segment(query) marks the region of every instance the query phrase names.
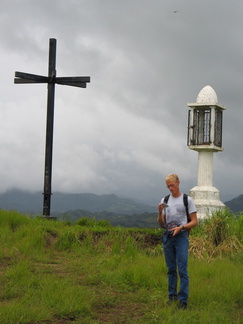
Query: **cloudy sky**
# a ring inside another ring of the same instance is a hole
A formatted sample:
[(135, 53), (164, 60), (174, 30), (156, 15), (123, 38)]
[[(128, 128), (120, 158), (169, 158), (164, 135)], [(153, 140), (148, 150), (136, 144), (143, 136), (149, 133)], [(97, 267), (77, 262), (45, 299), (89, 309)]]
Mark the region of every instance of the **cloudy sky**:
[(167, 193), (164, 183), (164, 177), (171, 172), (180, 174), (182, 192), (187, 192), (197, 184), (197, 153), (187, 148), (187, 103), (196, 102), (197, 95), (204, 86), (209, 85), (216, 91), (219, 105), (225, 106), (223, 126), (223, 152), (214, 153), (213, 185), (221, 191), (221, 201), (227, 201), (243, 193), (243, 143), (242, 138), (243, 66), (242, 62), (243, 52), (242, 32), (243, 28), (243, 1), (206, 0), (202, 1), (188, 0), (1, 0), (0, 23), (0, 125), (0, 193), (14, 188), (29, 191), (42, 191), (44, 180), (45, 137), (47, 88), (46, 84), (14, 84), (14, 71), (44, 75), (48, 74), (49, 38), (57, 38), (57, 76), (91, 76), (91, 82), (86, 89), (56, 85), (52, 191), (79, 193), (114, 194), (139, 200), (154, 205)]

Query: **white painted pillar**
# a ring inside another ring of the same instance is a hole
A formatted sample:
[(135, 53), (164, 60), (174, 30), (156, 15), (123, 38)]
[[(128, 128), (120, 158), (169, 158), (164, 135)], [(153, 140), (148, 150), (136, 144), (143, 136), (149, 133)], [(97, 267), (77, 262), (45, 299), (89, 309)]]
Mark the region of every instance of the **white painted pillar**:
[(213, 152), (211, 151), (207, 151), (203, 150), (198, 152), (198, 186), (203, 186), (212, 187), (213, 185)]

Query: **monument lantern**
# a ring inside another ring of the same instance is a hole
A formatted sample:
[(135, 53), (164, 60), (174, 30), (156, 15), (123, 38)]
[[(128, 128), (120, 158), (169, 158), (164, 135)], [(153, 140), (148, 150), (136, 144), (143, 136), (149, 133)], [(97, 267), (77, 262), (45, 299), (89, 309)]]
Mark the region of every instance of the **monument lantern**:
[(198, 185), (191, 189), (189, 195), (193, 198), (197, 208), (198, 217), (203, 218), (210, 216), (214, 212), (225, 208), (225, 206), (220, 200), (220, 191), (213, 186), (213, 153), (223, 151), (222, 144), (222, 135), (223, 113), (224, 108), (218, 104), (217, 94), (211, 86), (206, 86), (199, 92), (196, 103), (189, 103), (187, 107), (190, 107), (188, 115), (188, 135), (187, 144), (189, 148), (198, 152)]

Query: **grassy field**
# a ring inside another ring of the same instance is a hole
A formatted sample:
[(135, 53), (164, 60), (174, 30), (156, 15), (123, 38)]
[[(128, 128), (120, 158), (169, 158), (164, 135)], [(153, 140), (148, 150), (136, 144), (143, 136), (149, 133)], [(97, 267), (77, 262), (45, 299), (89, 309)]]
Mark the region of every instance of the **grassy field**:
[(105, 221), (81, 219), (74, 225), (64, 222), (58, 222), (37, 218), (31, 218), (16, 212), (0, 211), (0, 324), (51, 323), (55, 324), (84, 323), (96, 324), (101, 323), (198, 323), (243, 323), (243, 216), (237, 217), (228, 213), (216, 215), (191, 231), (189, 267), (190, 283), (190, 296), (188, 309), (184, 311), (177, 310), (176, 305), (167, 306), (167, 275), (160, 241), (161, 229), (147, 230), (112, 227)]

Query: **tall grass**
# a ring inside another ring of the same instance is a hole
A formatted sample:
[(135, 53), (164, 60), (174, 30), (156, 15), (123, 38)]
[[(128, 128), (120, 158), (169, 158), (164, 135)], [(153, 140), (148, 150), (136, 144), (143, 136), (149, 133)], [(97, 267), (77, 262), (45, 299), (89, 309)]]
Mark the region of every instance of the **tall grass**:
[(243, 216), (236, 216), (231, 213), (227, 210), (221, 212), (217, 212), (210, 217), (200, 222), (198, 227), (192, 229), (192, 235), (190, 249), (191, 254), (195, 257), (202, 258), (211, 258), (227, 256), (233, 257), (238, 254), (242, 251), (243, 237)]
[(235, 217), (229, 213), (215, 214), (190, 232), (190, 256), (189, 261), (190, 291), (189, 308), (185, 311), (178, 311), (175, 305), (167, 306), (167, 273), (160, 241), (161, 230), (125, 229), (111, 226), (107, 221), (98, 222), (82, 219), (72, 226), (66, 222), (55, 222), (37, 218), (33, 219), (15, 212), (0, 211), (0, 324), (63, 323), (147, 323), (241, 323), (243, 312), (243, 287), (242, 216)]

